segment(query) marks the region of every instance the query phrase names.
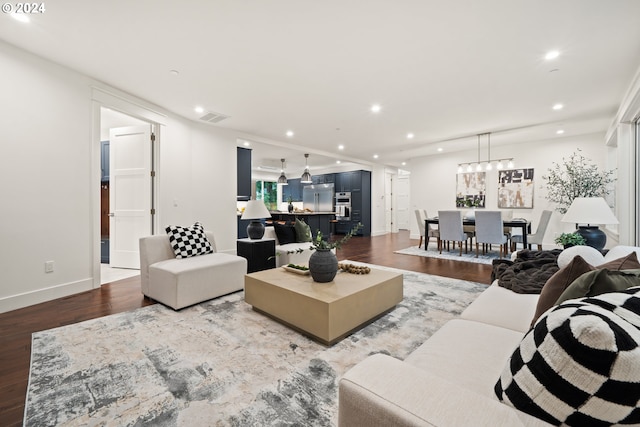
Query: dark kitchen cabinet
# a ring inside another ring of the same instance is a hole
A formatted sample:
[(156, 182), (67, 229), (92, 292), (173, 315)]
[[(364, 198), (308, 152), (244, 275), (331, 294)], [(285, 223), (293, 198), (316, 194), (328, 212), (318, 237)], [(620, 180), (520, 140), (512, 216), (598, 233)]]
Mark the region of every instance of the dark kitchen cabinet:
[(334, 183), (334, 180), (335, 174), (325, 174), (321, 175), (313, 175), (312, 178), (312, 184), (329, 184)]
[(251, 150), (237, 146), (237, 200), (245, 201), (250, 200), (252, 192), (251, 179)]
[(110, 141), (101, 141), (101, 182), (109, 182), (109, 176), (110, 170), (109, 172), (110, 160)]
[(301, 179), (299, 178), (297, 179), (288, 179), (288, 185), (283, 186), (283, 198), (282, 202), (287, 202), (290, 196), (291, 197), (291, 201), (296, 202), (303, 202), (303, 192), (302, 188)]
[(331, 232), (331, 221), (336, 217), (332, 214), (312, 214), (294, 213), (290, 214), (286, 213), (272, 213), (272, 219), (279, 221), (294, 222), (296, 218), (308, 224), (312, 232), (312, 236), (316, 237), (318, 229), (324, 236), (329, 236)]
[(339, 173), (335, 174), (335, 192), (351, 192), (351, 215), (349, 221), (340, 220), (336, 225), (336, 233), (343, 234), (347, 233), (360, 222), (364, 226), (358, 233), (358, 235), (371, 236), (371, 171), (358, 170), (354, 171)]
[(363, 171), (351, 171), (349, 172), (344, 172), (335, 174), (335, 191), (340, 192), (350, 192), (355, 190), (357, 191), (361, 189), (361, 175)]
[(241, 215), (237, 215), (237, 235), (238, 239), (247, 238), (248, 238), (247, 227), (252, 220), (246, 219), (241, 219)]

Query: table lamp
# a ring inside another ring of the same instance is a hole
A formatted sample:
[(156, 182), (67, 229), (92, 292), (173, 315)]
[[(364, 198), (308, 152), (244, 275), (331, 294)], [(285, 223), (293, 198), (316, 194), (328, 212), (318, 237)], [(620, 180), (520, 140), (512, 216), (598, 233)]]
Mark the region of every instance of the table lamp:
[(584, 237), (587, 245), (593, 247), (598, 250), (602, 250), (606, 243), (606, 235), (598, 226), (592, 224), (617, 224), (619, 223), (606, 202), (603, 197), (579, 197), (574, 200), (562, 219), (561, 222), (575, 223), (578, 227), (577, 233)]
[(259, 220), (266, 218), (270, 218), (271, 216), (264, 203), (262, 200), (249, 200), (241, 217), (241, 219), (249, 219), (251, 221), (247, 227), (247, 233), (250, 239), (260, 239), (263, 237), (265, 230), (265, 225)]

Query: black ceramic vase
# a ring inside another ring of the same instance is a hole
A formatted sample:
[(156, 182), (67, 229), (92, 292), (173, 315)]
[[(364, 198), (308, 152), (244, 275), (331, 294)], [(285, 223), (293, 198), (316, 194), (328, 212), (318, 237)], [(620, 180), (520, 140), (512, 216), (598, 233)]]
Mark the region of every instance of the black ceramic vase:
[(290, 202), (288, 205), (288, 212), (291, 213), (293, 212), (294, 208), (294, 207)]
[(316, 249), (309, 258), (309, 268), (310, 274), (315, 282), (324, 283), (331, 282), (336, 275), (338, 268), (338, 263), (336, 255), (330, 249), (322, 249), (320, 250)]

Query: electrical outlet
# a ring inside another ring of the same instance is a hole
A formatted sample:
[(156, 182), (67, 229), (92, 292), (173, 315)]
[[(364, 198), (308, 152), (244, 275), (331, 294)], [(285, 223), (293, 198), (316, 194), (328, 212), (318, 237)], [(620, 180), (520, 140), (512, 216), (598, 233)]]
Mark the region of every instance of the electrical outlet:
[(54, 271), (54, 261), (46, 261), (45, 264), (45, 271), (46, 273), (50, 273)]

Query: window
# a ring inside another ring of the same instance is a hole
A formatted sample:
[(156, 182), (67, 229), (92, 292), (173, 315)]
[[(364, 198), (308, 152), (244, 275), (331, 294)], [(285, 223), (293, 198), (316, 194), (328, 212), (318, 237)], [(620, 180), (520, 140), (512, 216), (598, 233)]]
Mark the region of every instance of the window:
[(256, 181), (256, 200), (263, 200), (265, 204), (270, 211), (276, 211), (278, 208), (278, 203), (277, 182), (265, 181)]

